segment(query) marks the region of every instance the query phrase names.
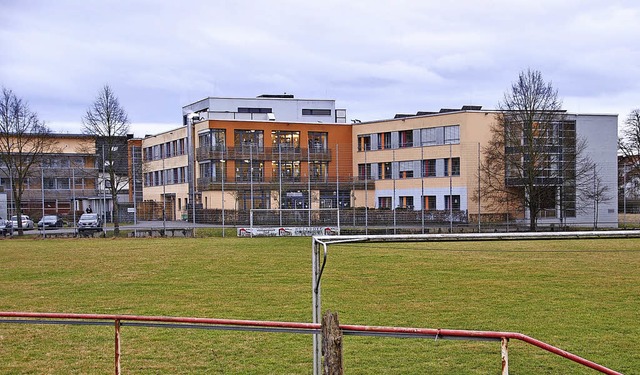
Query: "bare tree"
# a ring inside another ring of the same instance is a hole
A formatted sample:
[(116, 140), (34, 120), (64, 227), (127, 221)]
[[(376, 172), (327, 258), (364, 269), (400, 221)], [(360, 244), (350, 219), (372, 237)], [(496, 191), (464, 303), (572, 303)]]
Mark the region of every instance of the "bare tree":
[(545, 82), (540, 72), (535, 70), (527, 70), (519, 74), (519, 78), (505, 94), (498, 106), (497, 120), (491, 127), (492, 138), (483, 149), (483, 160), (481, 164), (481, 188), (483, 197), (491, 207), (502, 207), (512, 211), (521, 210), (529, 215), (529, 229), (536, 231), (538, 217), (548, 214), (555, 216), (559, 208), (562, 219), (567, 211), (575, 211), (576, 179), (582, 168), (578, 166), (578, 157), (586, 146), (586, 142), (579, 140), (576, 135), (575, 122), (567, 119), (557, 92), (550, 83)]
[(595, 163), (590, 163), (590, 172), (582, 175), (579, 180), (577, 185), (579, 194), (583, 203), (579, 207), (583, 212), (592, 209), (593, 213), (593, 227), (594, 231), (598, 227), (599, 209), (600, 204), (608, 202), (612, 200), (611, 191), (611, 187), (603, 182), (601, 170), (601, 167)]
[(11, 181), (11, 192), (16, 210), (18, 230), (19, 235), (23, 235), (22, 220), (22, 200), (28, 179), (41, 164), (44, 154), (53, 152), (57, 143), (47, 126), (39, 119), (37, 113), (30, 110), (28, 103), (15, 95), (12, 90), (2, 88), (0, 99), (0, 164), (3, 168), (0, 172)]
[(96, 136), (97, 140), (102, 145), (96, 150), (98, 160), (102, 160), (99, 169), (104, 171), (104, 188), (109, 192), (113, 205), (112, 215), (114, 226), (114, 235), (119, 236), (118, 196), (128, 185), (128, 175), (120, 173), (118, 167), (122, 162), (122, 156), (127, 154), (122, 141), (129, 131), (130, 122), (127, 114), (109, 85), (105, 85), (99, 92), (95, 100), (82, 119), (83, 127), (83, 133)]
[[(620, 181), (625, 180), (633, 182), (640, 179), (640, 109), (635, 109), (630, 112), (625, 121), (625, 125), (622, 131), (622, 136), (619, 140), (618, 145), (619, 151), (624, 167), (620, 169)], [(621, 182), (622, 194), (625, 188)]]
[(625, 121), (625, 126), (622, 132), (622, 137), (619, 141), (619, 149), (622, 155), (629, 162), (633, 162), (633, 169), (640, 169), (640, 109), (633, 109), (630, 113)]

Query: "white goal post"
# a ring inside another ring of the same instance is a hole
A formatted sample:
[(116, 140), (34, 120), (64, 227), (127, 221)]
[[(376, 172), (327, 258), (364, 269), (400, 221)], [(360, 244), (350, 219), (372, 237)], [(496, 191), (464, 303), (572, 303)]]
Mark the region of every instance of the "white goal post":
[[(327, 262), (329, 244), (333, 244), (357, 242), (421, 242), (456, 241), (519, 240), (570, 239), (632, 238), (640, 238), (640, 230), (618, 230), (614, 231), (587, 231), (565, 232), (532, 232), (498, 233), (476, 233), (442, 234), (391, 235), (378, 235), (312, 236), (312, 311), (313, 323), (320, 324), (322, 319), (321, 304), (321, 278)], [(314, 353), (313, 374), (318, 375), (322, 374), (322, 338), (320, 334), (315, 334), (313, 338), (313, 349)]]

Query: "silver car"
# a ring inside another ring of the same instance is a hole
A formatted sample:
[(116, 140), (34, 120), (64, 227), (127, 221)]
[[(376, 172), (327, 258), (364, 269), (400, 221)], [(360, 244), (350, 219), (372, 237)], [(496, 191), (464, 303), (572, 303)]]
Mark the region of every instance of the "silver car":
[(77, 224), (79, 233), (88, 232), (94, 232), (102, 230), (102, 219), (98, 214), (94, 213), (84, 213), (80, 218)]
[(0, 235), (6, 237), (6, 235), (13, 235), (13, 226), (11, 221), (0, 218)]
[[(22, 227), (23, 230), (33, 229), (34, 228), (34, 224), (33, 220), (31, 220), (29, 216), (25, 215), (21, 215), (21, 219)], [(14, 230), (18, 229), (18, 222), (17, 215), (13, 215), (11, 218), (12, 223)]]

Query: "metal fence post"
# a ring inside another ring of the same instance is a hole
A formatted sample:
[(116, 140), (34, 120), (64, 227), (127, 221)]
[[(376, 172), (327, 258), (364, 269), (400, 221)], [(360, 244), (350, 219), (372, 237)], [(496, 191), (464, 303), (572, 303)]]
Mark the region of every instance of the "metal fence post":
[(121, 373), (120, 356), (121, 358), (120, 343), (120, 320), (116, 319), (115, 322), (115, 375), (120, 375)]
[(509, 371), (508, 366), (508, 343), (509, 339), (505, 337), (501, 337), (501, 349), (502, 371), (502, 375), (508, 375)]

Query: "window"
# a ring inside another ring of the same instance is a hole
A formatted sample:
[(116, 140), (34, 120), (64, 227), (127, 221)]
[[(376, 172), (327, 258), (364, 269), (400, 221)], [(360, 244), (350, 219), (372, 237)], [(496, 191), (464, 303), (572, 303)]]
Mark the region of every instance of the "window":
[[(445, 195), (445, 206), (448, 211), (450, 209), (455, 210), (460, 210), (460, 195), (452, 195), (454, 196)], [(453, 203), (451, 203), (451, 197), (453, 197)]]
[(441, 134), (442, 133), (442, 129), (441, 127), (438, 127), (434, 128), (429, 128), (421, 129), (421, 136), (422, 146), (433, 146), (438, 144), (438, 132), (439, 130)]
[(58, 189), (69, 190), (70, 188), (70, 179), (68, 178), (57, 178), (56, 181), (56, 188)]
[(145, 147), (143, 152), (144, 156), (143, 156), (145, 161), (151, 161), (152, 159), (152, 148), (150, 147)]
[(386, 163), (381, 163), (381, 179), (391, 179), (392, 177), (392, 163), (390, 162), (384, 162)]
[(401, 131), (399, 132), (400, 142), (400, 146), (401, 148), (412, 147), (413, 145), (413, 130), (404, 130), (406, 131)]
[(451, 126), (444, 126), (428, 128), (421, 129), (420, 135), (421, 139), (421, 146), (431, 146), (447, 144), (459, 144), (460, 142), (459, 125), (453, 125)]
[(158, 160), (162, 158), (162, 150), (160, 145), (154, 145), (153, 148), (153, 156), (152, 160)]
[[(209, 181), (214, 182), (222, 182), (224, 177), (226, 180), (224, 165), (226, 164), (219, 161), (209, 161), (211, 162), (201, 163), (200, 166), (200, 177), (205, 178)], [(175, 168), (173, 176), (173, 183), (179, 183), (181, 178), (181, 168)]]
[(263, 172), (264, 166), (263, 162), (258, 161), (254, 160), (251, 162), (248, 160), (241, 161), (236, 161), (236, 173), (235, 180), (239, 182), (262, 182), (264, 174)]
[(281, 166), (278, 161), (272, 161), (272, 174), (276, 179), (279, 174), (282, 180), (291, 182), (300, 181), (300, 161), (283, 161)]
[(280, 131), (276, 130), (271, 132), (272, 140), (272, 147), (276, 150), (289, 151), (294, 150), (298, 150), (300, 146), (300, 131)]
[(326, 182), (328, 177), (328, 162), (311, 162), (309, 165), (309, 170), (311, 181)]
[(328, 148), (327, 149), (328, 139), (328, 133), (324, 132), (309, 132), (308, 137), (309, 149), (311, 153), (318, 152), (327, 152)]
[(454, 125), (452, 126), (448, 126), (444, 127), (444, 144), (459, 144), (460, 142), (459, 125)]
[(378, 149), (391, 149), (391, 132), (386, 132), (384, 133), (380, 133), (376, 134), (378, 142)]
[(358, 135), (357, 139), (358, 143), (358, 151), (364, 151), (371, 150), (371, 135), (367, 134), (368, 135)]
[(436, 196), (430, 195), (432, 196), (423, 196), (423, 204), (424, 210), (429, 211), (436, 210)]
[(435, 177), (436, 175), (436, 159), (430, 159), (428, 160), (423, 160), (423, 176), (428, 177)]
[(413, 209), (414, 205), (413, 196), (400, 196), (398, 208)]
[(56, 189), (56, 185), (55, 178), (44, 178), (43, 182), (44, 184), (44, 189), (48, 190), (52, 190)]
[[(71, 164), (70, 166), (74, 168), (81, 168), (85, 166), (85, 163), (83, 158), (74, 158), (71, 160)], [(133, 156), (138, 156), (137, 160), (141, 160), (140, 152), (140, 148), (136, 148), (136, 151), (139, 151)]]
[(234, 143), (235, 147), (240, 148), (244, 151), (249, 152), (251, 147), (256, 151), (264, 147), (264, 135), (262, 130), (234, 130)]
[(177, 141), (177, 151), (178, 155), (184, 155), (185, 153), (185, 140), (186, 139), (182, 138)]
[(451, 166), (452, 176), (460, 176), (460, 158), (458, 157), (451, 159)]
[[(340, 190), (337, 195), (339, 199), (336, 199), (336, 190), (321, 190), (320, 193), (320, 203), (319, 201), (320, 208), (334, 208), (338, 207), (343, 208), (348, 208), (350, 205), (350, 200), (351, 194), (349, 190)], [(321, 217), (331, 217), (332, 213), (327, 213), (326, 214), (320, 213)]]
[(209, 132), (203, 132), (205, 133), (201, 133), (198, 135), (199, 141), (199, 146), (202, 147), (209, 147), (211, 144), (211, 138)]
[(238, 113), (273, 113), (272, 108), (250, 107), (238, 107)]
[(358, 164), (358, 177), (360, 180), (371, 179), (371, 164)]
[(378, 200), (378, 208), (383, 209), (390, 209), (392, 205), (392, 198), (390, 197), (379, 197)]
[(413, 161), (402, 161), (404, 162), (399, 162), (399, 178), (402, 179), (408, 178), (412, 178), (414, 177), (413, 172)]
[(238, 191), (238, 196), (237, 200), (240, 210), (248, 210), (252, 208), (263, 209), (270, 208), (270, 190), (255, 190), (253, 193), (253, 205), (251, 199), (251, 191)]
[(333, 110), (329, 109), (302, 109), (302, 115), (324, 116), (331, 116)]
[(289, 191), (283, 192), (283, 196), (282, 199), (283, 203), (281, 208), (290, 209), (303, 209), (308, 208), (308, 200), (309, 196), (308, 191), (296, 190), (294, 191)]

